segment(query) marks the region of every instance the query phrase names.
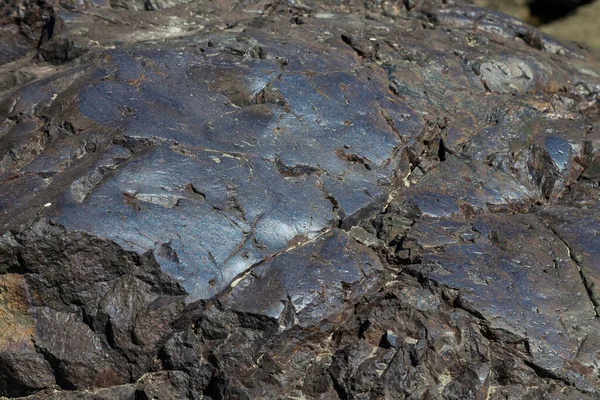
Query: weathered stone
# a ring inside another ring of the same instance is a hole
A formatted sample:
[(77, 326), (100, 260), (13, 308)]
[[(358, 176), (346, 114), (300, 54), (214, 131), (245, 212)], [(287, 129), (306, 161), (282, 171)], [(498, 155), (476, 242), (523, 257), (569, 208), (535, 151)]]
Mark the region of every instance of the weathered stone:
[(31, 338), (34, 334), (35, 326), (33, 318), (28, 312), (27, 285), (22, 275), (9, 273), (0, 276), (0, 324), (1, 328), (0, 333), (0, 376), (1, 380), (0, 391), (10, 396), (36, 391), (54, 384), (54, 377), (49, 363), (37, 352)]
[(556, 42), (520, 21), (457, 1), (355, 2), (277, 2), (95, 1), (24, 2), (2, 20), (0, 54), (0, 259), (0, 396), (60, 399), (283, 398), (332, 399), (528, 399), (595, 398), (599, 395), (598, 324), (600, 272), (598, 161), (600, 153), (600, 59), (596, 54)]
[(335, 316), (343, 311), (344, 304), (348, 298), (357, 298), (366, 292), (373, 284), (376, 278), (375, 273), (383, 269), (377, 255), (354, 242), (342, 231), (334, 231), (299, 247), (266, 261), (233, 282), (231, 292), (221, 301), (227, 306), (243, 312), (262, 314), (278, 321), (280, 326), (285, 329), (296, 325), (303, 326), (317, 325), (326, 318)]

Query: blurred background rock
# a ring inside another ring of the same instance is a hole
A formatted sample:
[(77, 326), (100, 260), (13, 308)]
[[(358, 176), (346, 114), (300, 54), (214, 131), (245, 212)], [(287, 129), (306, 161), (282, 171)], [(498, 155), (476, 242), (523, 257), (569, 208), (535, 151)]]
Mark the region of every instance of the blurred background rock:
[(600, 0), (473, 0), (473, 3), (500, 11), (518, 18), (535, 26), (547, 33), (559, 39), (579, 42), (593, 48), (600, 49)]

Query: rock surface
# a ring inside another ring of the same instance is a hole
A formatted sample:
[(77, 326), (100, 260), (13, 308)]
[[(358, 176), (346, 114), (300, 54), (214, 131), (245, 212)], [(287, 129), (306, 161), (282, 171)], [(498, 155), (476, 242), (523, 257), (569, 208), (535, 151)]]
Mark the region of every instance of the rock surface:
[(595, 53), (561, 44), (515, 19), (456, 1), (353, 2), (68, 1), (8, 2), (2, 18), (0, 60), (0, 296), (0, 396), (40, 399), (248, 399), (253, 398), (356, 399), (592, 399), (600, 396), (600, 102), (600, 57)]

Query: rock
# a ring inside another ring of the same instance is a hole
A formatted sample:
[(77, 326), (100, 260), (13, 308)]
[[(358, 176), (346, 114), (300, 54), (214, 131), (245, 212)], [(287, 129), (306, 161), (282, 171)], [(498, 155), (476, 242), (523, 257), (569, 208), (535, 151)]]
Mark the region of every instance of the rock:
[(41, 0), (36, 1), (30, 0), (11, 0), (3, 2), (0, 6), (0, 65), (12, 62), (25, 55), (36, 47), (40, 41), (44, 29), (51, 20), (53, 5), (51, 1)]
[(179, 0), (140, 0), (132, 1), (114, 0), (110, 0), (110, 8), (122, 9), (134, 11), (141, 11), (139, 10), (151, 11), (158, 10), (174, 6), (182, 3), (186, 3), (190, 2), (189, 0), (185, 1)]
[[(162, 282), (163, 278), (154, 261), (126, 253), (109, 242), (94, 242), (93, 238), (67, 233), (61, 228), (41, 222), (33, 225), (27, 234), (15, 236), (8, 232), (1, 240), (3, 265), (13, 272), (2, 276), (11, 279), (12, 285), (6, 286), (7, 296), (20, 296), (11, 301), (7, 316), (7, 326), (13, 326), (17, 335), (6, 332), (6, 339), (11, 343), (2, 354), (7, 360), (3, 367), (9, 369), (9, 382), (14, 380), (18, 382), (6, 389), (9, 393), (20, 386), (24, 386), (17, 394), (42, 388), (39, 382), (45, 382), (45, 387), (55, 384), (66, 389), (78, 389), (113, 386), (128, 382), (132, 375), (141, 376), (150, 366), (158, 345), (182, 309), (181, 292), (168, 281)], [(17, 367), (13, 366), (15, 356), (22, 360)], [(49, 251), (56, 255), (48, 257), (39, 255)], [(31, 364), (30, 369), (19, 372), (27, 366), (26, 361)], [(28, 382), (38, 375), (35, 384)], [(12, 352), (19, 349), (18, 356)], [(144, 348), (151, 349), (150, 354)]]
[(28, 311), (26, 282), (22, 275), (9, 273), (0, 276), (0, 318), (3, 328), (0, 337), (1, 354), (0, 359), (0, 377), (2, 377), (0, 389), (3, 393), (9, 396), (16, 396), (20, 394), (34, 392), (55, 384), (51, 366), (44, 357), (37, 352), (34, 344), (30, 339), (35, 329), (34, 321)]
[(383, 269), (377, 256), (351, 240), (343, 231), (333, 231), (316, 240), (266, 261), (252, 270), (249, 275), (240, 277), (233, 282), (231, 292), (221, 301), (227, 306), (243, 312), (260, 314), (277, 320), (282, 328), (317, 325), (321, 320), (341, 313), (346, 299), (358, 297), (374, 284), (376, 272)]
[[(514, 340), (526, 340), (531, 366), (558, 376), (563, 376), (577, 386), (591, 390), (598, 385), (593, 377), (582, 373), (581, 360), (577, 358), (578, 349), (584, 337), (593, 342), (597, 341), (595, 333), (597, 329), (594, 306), (580, 277), (577, 264), (569, 258), (567, 248), (551, 229), (545, 226), (528, 214), (512, 218), (491, 216), (478, 217), (469, 222), (471, 229), (480, 233), (480, 237), (471, 242), (452, 241), (449, 236), (442, 253), (420, 255), (427, 276), (434, 280), (459, 290), (459, 295), (454, 301), (456, 305), (490, 322), (490, 329), (510, 332), (516, 336)], [(429, 244), (429, 231), (425, 231), (425, 241), (415, 237), (416, 246), (421, 247), (428, 253), (437, 243)], [(446, 235), (451, 236), (452, 229), (446, 228)]]
[(66, 38), (58, 38), (46, 43), (45, 43), (39, 47), (39, 56), (44, 60), (52, 64), (62, 64), (73, 60), (80, 56), (85, 50), (76, 47), (73, 41)]
[(57, 399), (286, 398), (327, 399), (399, 398), (414, 399), (481, 399), (596, 398), (600, 392), (597, 348), (600, 271), (598, 160), (600, 156), (600, 58), (593, 52), (560, 43), (519, 21), (463, 2), (428, 1), (347, 3), (142, 1), (24, 2), (4, 14), (6, 45), (0, 49), (0, 260), (0, 396)]
[(382, 347), (392, 347), (396, 348), (398, 345), (398, 337), (393, 331), (389, 330), (387, 330), (385, 334), (382, 338), (382, 339), (381, 343)]

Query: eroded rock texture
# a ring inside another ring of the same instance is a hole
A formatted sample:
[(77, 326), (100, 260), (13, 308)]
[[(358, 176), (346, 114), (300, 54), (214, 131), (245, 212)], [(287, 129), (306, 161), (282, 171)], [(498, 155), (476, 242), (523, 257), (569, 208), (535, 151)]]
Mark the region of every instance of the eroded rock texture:
[(6, 2), (0, 54), (0, 346), (0, 396), (40, 399), (278, 399), (592, 399), (600, 397), (600, 188), (600, 59), (596, 53), (563, 45), (508, 17), (459, 2), (437, 1), (371, 2), (157, 1)]

